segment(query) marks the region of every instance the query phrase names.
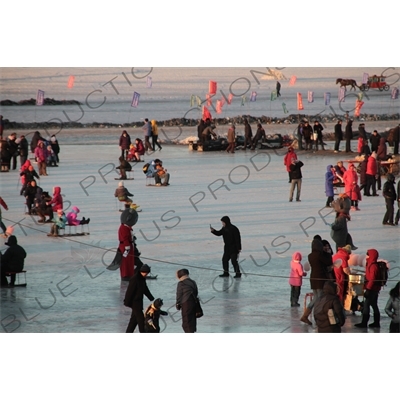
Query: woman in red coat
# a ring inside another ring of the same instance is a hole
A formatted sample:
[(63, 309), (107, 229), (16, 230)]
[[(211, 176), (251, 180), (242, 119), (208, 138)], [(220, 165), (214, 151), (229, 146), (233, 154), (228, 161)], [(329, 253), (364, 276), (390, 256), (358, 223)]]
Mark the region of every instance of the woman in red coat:
[(338, 289), (338, 295), (342, 304), (343, 304), (346, 293), (347, 292), (348, 280), (347, 276), (349, 275), (350, 271), (348, 264), (348, 261), (350, 257), (351, 251), (351, 245), (347, 245), (342, 248), (339, 248), (337, 253), (333, 257), (333, 262), (334, 262), (340, 259), (342, 263), (340, 267), (334, 269), (335, 276)]
[(376, 184), (378, 176), (378, 172), (377, 155), (374, 151), (368, 159), (366, 173), (366, 179), (367, 183), (366, 190), (366, 196), (371, 196), (371, 195), (370, 191), (372, 187), (372, 196), (379, 196), (376, 192)]
[(358, 176), (354, 164), (351, 163), (348, 170), (344, 173), (343, 178), (344, 183), (345, 187), (345, 192), (349, 197), (351, 201), (351, 206), (352, 204), (351, 210), (355, 210), (359, 211), (358, 203), (361, 199), (361, 194), (360, 189), (358, 185)]
[(293, 147), (289, 147), (287, 152), (284, 158), (284, 164), (289, 175), (289, 183), (291, 183), (290, 168), (291, 165), (294, 160), (297, 160), (297, 155), (294, 151)]
[(63, 209), (63, 200), (61, 194), (61, 188), (57, 186), (53, 188), (53, 195), (50, 205), (51, 203), (54, 212), (56, 212), (61, 209)]

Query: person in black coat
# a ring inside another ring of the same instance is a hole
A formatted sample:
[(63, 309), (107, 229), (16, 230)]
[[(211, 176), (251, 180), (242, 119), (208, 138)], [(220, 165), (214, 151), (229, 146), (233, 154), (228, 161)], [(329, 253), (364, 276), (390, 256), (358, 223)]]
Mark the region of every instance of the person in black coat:
[(12, 160), (12, 169), (15, 170), (17, 166), (18, 148), (19, 146), (17, 142), (17, 138), (16, 133), (12, 133), (8, 138), (8, 144), (11, 157), (10, 163)]
[(132, 171), (132, 167), (130, 163), (122, 156), (120, 156), (119, 159), (120, 165), (115, 168), (120, 170), (120, 179), (122, 180), (126, 180), (127, 178), (126, 172), (131, 171)]
[(244, 146), (243, 150), (246, 150), (248, 146), (252, 147), (252, 137), (253, 139), (252, 129), (246, 117), (244, 120), (244, 132), (245, 130), (244, 137)]
[(295, 188), (295, 186), (297, 191), (296, 194), (296, 201), (298, 202), (302, 201), (300, 200), (302, 181), (302, 174), (301, 170), (302, 166), (304, 166), (303, 162), (299, 160), (293, 160), (291, 165), (289, 167), (289, 175), (291, 183), (289, 202), (292, 202)]
[(378, 130), (374, 130), (370, 138), (371, 148), (371, 152), (374, 152), (374, 150), (377, 154), (380, 141), (381, 137), (377, 131)]
[(30, 148), (32, 153), (34, 153), (39, 141), (46, 142), (46, 139), (42, 137), (39, 131), (36, 131), (33, 136), (30, 144)]
[(239, 265), (238, 260), (239, 255), (242, 249), (241, 242), (241, 237), (239, 229), (231, 223), (229, 216), (225, 216), (221, 218), (221, 220), (223, 226), (221, 230), (217, 231), (210, 226), (211, 233), (217, 236), (223, 236), (224, 244), (224, 252), (222, 260), (223, 270), (223, 274), (219, 277), (229, 277), (229, 259), (234, 267), (235, 273), (235, 278), (241, 278), (241, 274)]
[(59, 163), (60, 159), (59, 161), (60, 147), (58, 141), (55, 135), (52, 135), (50, 139), (50, 144), (56, 160), (56, 163)]
[(21, 135), (19, 141), (19, 151), (21, 167), (23, 166), (28, 158), (29, 150), (29, 145), (27, 140), (25, 137), (25, 135)]
[(128, 134), (126, 130), (124, 130), (121, 135), (119, 141), (119, 146), (121, 150), (121, 156), (125, 159), (130, 148), (131, 143), (131, 139), (129, 134)]
[(316, 300), (314, 307), (314, 317), (318, 329), (318, 333), (341, 333), (341, 328), (345, 322), (345, 314), (344, 309), (336, 292), (336, 286), (333, 282), (327, 281), (323, 287), (323, 293), (321, 297)]
[(387, 175), (387, 180), (384, 184), (382, 193), (385, 199), (386, 205), (386, 212), (383, 219), (383, 225), (389, 225), (394, 226), (393, 220), (394, 218), (394, 203), (397, 197), (395, 187), (395, 176), (389, 172)]
[(352, 128), (353, 120), (349, 120), (347, 123), (345, 130), (346, 149), (346, 153), (352, 153), (351, 146), (351, 141), (353, 138), (353, 132)]
[[(19, 244), (15, 235), (10, 236), (5, 244), (9, 247), (1, 258), (0, 269), (1, 267), (1, 286), (8, 286), (8, 281), (5, 272), (19, 272), (23, 271), (24, 267), (24, 261), (27, 255), (26, 251)], [(10, 286), (14, 286), (15, 282), (15, 275), (12, 275), (11, 278)]]
[(138, 272), (137, 270), (129, 282), (129, 285), (124, 298), (124, 305), (132, 309), (131, 317), (125, 333), (133, 333), (137, 326), (139, 327), (139, 333), (145, 333), (145, 320), (143, 310), (143, 299), (145, 295), (150, 301), (154, 301), (154, 297), (151, 293), (147, 285), (146, 280), (147, 275), (151, 272), (151, 268), (145, 263)]
[(197, 330), (196, 307), (196, 300), (198, 297), (198, 290), (196, 282), (189, 277), (189, 271), (186, 269), (182, 269), (177, 272), (177, 277), (179, 281), (177, 286), (176, 297), (176, 308), (181, 311), (182, 319), (182, 327), (185, 333), (195, 333)]
[(342, 120), (338, 120), (338, 121), (334, 128), (335, 142), (334, 152), (337, 153), (341, 150), (339, 150), (340, 146), (340, 143), (343, 139)]
[(160, 329), (159, 320), (161, 315), (166, 316), (169, 314), (161, 309), (163, 305), (163, 300), (158, 298), (148, 307), (144, 313), (145, 319), (145, 333), (160, 333)]
[(32, 215), (33, 211), (36, 201), (39, 187), (37, 185), (35, 180), (33, 180), (28, 183), (24, 193), (26, 199), (26, 203), (28, 210), (28, 215)]
[(6, 140), (1, 140), (0, 143), (0, 149), (1, 167), (1, 171), (9, 171), (10, 167), (11, 159), (11, 153), (8, 141)]
[(312, 150), (312, 139), (313, 129), (310, 125), (308, 121), (305, 121), (304, 124), (302, 131), (303, 136), (305, 141), (306, 146), (305, 150)]

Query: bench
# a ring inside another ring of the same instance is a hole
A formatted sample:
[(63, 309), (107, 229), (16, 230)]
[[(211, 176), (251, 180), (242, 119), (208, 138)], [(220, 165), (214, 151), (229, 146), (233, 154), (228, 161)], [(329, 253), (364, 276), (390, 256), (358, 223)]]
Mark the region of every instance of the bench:
[[(9, 287), (25, 287), (27, 286), (26, 277), (26, 271), (23, 270), (23, 271), (16, 272), (12, 271), (6, 271), (5, 273), (6, 277), (10, 277), (15, 276), (17, 281), (17, 283), (13, 285), (10, 284)], [(23, 281), (21, 284), (20, 280), (20, 276), (24, 276)]]

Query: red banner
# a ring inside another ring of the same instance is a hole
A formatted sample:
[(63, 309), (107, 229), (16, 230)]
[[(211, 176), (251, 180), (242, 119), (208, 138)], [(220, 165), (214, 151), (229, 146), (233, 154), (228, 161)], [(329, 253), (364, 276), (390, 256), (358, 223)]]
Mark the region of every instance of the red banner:
[(209, 108), (212, 104), (212, 98), (209, 93), (208, 95), (207, 93), (206, 98), (207, 102), (207, 106), (209, 106)]
[(203, 106), (202, 118), (204, 122), (205, 121), (208, 119), (212, 120), (212, 116), (210, 112), (207, 108), (206, 106)]
[(73, 88), (75, 79), (75, 77), (71, 75), (69, 78), (67, 87), (70, 89)]
[(211, 95), (215, 95), (217, 91), (217, 82), (213, 81), (209, 81), (209, 94)]
[(219, 99), (216, 103), (216, 112), (219, 114), (223, 113), (222, 112), (222, 105), (220, 100)]
[(289, 84), (290, 86), (294, 86), (297, 80), (297, 77), (293, 75), (290, 80)]
[(232, 102), (233, 98), (233, 94), (231, 92), (228, 97), (228, 104), (230, 105)]
[(360, 100), (359, 101), (357, 98), (356, 103), (355, 109), (354, 116), (358, 117), (360, 116), (360, 112), (362, 107), (364, 104), (364, 102)]
[(302, 110), (304, 109), (303, 104), (303, 102), (301, 93), (297, 93), (297, 108), (298, 110)]

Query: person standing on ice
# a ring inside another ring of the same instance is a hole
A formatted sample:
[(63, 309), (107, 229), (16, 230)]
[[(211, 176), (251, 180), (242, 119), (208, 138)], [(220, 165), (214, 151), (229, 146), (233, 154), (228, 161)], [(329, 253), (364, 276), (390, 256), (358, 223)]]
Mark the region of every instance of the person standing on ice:
[(223, 270), (223, 274), (219, 277), (229, 277), (229, 261), (230, 259), (235, 271), (235, 278), (241, 278), (241, 274), (238, 261), (239, 255), (242, 249), (241, 242), (241, 237), (239, 229), (231, 223), (230, 219), (227, 215), (221, 218), (223, 226), (221, 230), (217, 231), (210, 226), (211, 232), (213, 234), (216, 236), (223, 236), (224, 244), (224, 252), (222, 260)]

